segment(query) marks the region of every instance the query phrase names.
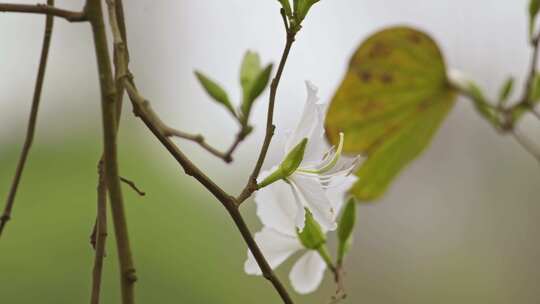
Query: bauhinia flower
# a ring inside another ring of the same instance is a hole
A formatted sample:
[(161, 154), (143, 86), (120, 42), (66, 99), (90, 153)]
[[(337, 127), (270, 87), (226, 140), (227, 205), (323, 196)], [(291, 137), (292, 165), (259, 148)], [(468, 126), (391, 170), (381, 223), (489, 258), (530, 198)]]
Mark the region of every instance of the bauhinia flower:
[[(293, 203), (296, 195), (290, 190), (290, 186), (284, 181), (278, 181), (256, 192), (255, 200), (257, 205), (257, 213), (264, 226), (261, 231), (255, 234), (255, 239), (270, 266), (274, 269), (280, 265), (288, 258), (296, 252), (303, 251), (303, 254), (293, 266), (289, 276), (292, 286), (298, 293), (305, 294), (315, 291), (322, 281), (327, 264), (331, 262), (324, 249), (327, 229), (318, 225), (308, 210), (306, 217), (305, 228), (301, 233), (296, 226), (296, 218), (300, 208), (304, 211), (304, 207)], [(347, 191), (357, 179), (353, 176), (349, 176), (338, 186), (327, 189), (325, 195), (329, 200), (331, 206), (337, 214), (341, 208)], [(248, 249), (248, 258), (244, 266), (246, 274), (261, 275), (261, 271), (252, 254)]]
[(317, 94), (317, 87), (306, 81), (307, 91), (307, 99), (301, 119), (295, 130), (289, 136), (285, 145), (283, 161), (279, 166), (261, 174), (258, 185), (263, 188), (279, 180), (284, 180), (289, 186), (289, 191), (292, 191), (294, 198), (292, 202), (296, 204), (294, 219), (295, 226), (302, 230), (305, 223), (305, 208), (310, 211), (317, 222), (328, 231), (336, 229), (335, 211), (327, 196), (326, 189), (334, 187), (342, 183), (355, 169), (359, 161), (359, 157), (349, 158), (341, 156), (343, 146), (344, 134), (340, 133), (340, 141), (337, 147), (328, 148), (324, 135), (324, 119), (326, 104), (320, 103)]

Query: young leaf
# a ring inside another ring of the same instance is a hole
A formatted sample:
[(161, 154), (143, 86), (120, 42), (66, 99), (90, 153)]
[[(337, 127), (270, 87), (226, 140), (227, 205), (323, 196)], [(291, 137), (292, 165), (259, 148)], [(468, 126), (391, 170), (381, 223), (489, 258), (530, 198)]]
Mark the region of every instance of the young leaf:
[(365, 154), (367, 158), (356, 173), (360, 178), (351, 190), (351, 194), (361, 201), (372, 201), (380, 197), (403, 169), (426, 149), (438, 128), (454, 104), (456, 92), (448, 82), (445, 64), (441, 53), (436, 43), (427, 34), (411, 28), (403, 27), (394, 27), (379, 32), (368, 38), (359, 48), (351, 59), (348, 72), (332, 100), (326, 119), (326, 134), (332, 144), (337, 144), (340, 131), (346, 134), (344, 153)]
[(268, 65), (263, 69), (261, 66), (260, 58), (258, 54), (254, 52), (248, 51), (244, 57), (241, 67), (240, 78), (243, 94), (243, 99), (241, 107), (241, 110), (244, 120), (247, 120), (254, 102), (262, 93), (268, 84), (272, 70), (272, 65)]
[(294, 5), (294, 11), (295, 15), (298, 20), (298, 22), (302, 22), (307, 15), (311, 7), (316, 3), (320, 1), (321, 0), (295, 0)]
[(256, 53), (248, 50), (244, 56), (241, 66), (240, 75), (240, 81), (245, 95), (247, 91), (248, 91), (252, 84), (255, 79), (261, 71), (261, 63), (259, 55)]
[(203, 87), (210, 96), (216, 101), (224, 106), (235, 116), (236, 116), (234, 109), (229, 99), (227, 94), (223, 88), (218, 84), (200, 72), (195, 70), (195, 75)]
[(499, 103), (500, 105), (504, 105), (513, 91), (514, 79), (513, 77), (509, 77), (502, 87), (499, 93)]
[(242, 113), (246, 116), (248, 116), (250, 112), (255, 100), (259, 97), (266, 88), (269, 82), (272, 73), (273, 65), (269, 64), (256, 76), (249, 89), (245, 94), (244, 100), (242, 106)]
[(340, 220), (338, 226), (338, 238), (339, 242), (338, 249), (338, 261), (341, 261), (344, 257), (352, 240), (352, 237), (356, 220), (356, 202), (354, 198), (350, 198), (347, 203)]
[(284, 10), (287, 17), (291, 18), (293, 17), (293, 13), (290, 5), (289, 0), (278, 0), (278, 2), (280, 2)]
[(326, 239), (325, 235), (322, 231), (320, 226), (315, 220), (312, 215), (310, 211), (306, 209), (305, 225), (303, 230), (297, 233), (302, 244), (305, 248), (310, 249), (316, 250), (326, 243)]

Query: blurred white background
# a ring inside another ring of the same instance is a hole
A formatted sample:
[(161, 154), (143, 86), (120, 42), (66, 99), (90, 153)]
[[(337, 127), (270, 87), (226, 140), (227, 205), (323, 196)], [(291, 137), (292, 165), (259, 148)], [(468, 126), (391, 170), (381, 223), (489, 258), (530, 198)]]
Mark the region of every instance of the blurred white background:
[[(427, 152), (404, 173), (380, 203), (359, 208), (360, 218), (348, 284), (353, 293), (369, 295), (371, 287), (387, 284), (395, 292), (373, 295), (381, 303), (409, 303), (409, 299), (444, 294), (453, 301), (478, 299), (480, 303), (509, 303), (518, 296), (525, 303), (537, 303), (540, 293), (536, 286), (540, 276), (536, 262), (540, 254), (535, 235), (540, 229), (540, 174), (538, 163), (510, 138), (500, 136), (476, 114), (469, 100), (460, 99)], [(329, 100), (343, 75), (350, 55), (367, 35), (385, 26), (404, 24), (421, 28), (431, 34), (440, 45), (449, 65), (470, 74), (492, 96), (496, 95), (500, 84), (510, 75), (517, 76), (519, 92), (528, 65), (530, 51), (527, 44), (527, 0), (438, 0), (322, 0), (313, 9), (297, 39), (280, 86), (276, 110), (278, 129), (285, 129), (295, 124), (305, 98), (304, 80), (309, 79), (319, 86), (322, 100)], [(183, 130), (204, 134), (211, 143), (226, 148), (236, 132), (236, 125), (226, 112), (212, 103), (197, 83), (192, 71), (199, 68), (225, 86), (234, 101), (240, 97), (238, 74), (240, 60), (247, 49), (258, 51), (264, 62), (278, 61), (284, 38), (277, 0), (183, 0), (178, 1), (126, 1), (132, 69), (141, 90), (167, 122)], [(63, 136), (97, 128), (100, 122), (97, 78), (90, 29), (86, 24), (72, 25), (58, 19), (54, 34), (39, 123), (38, 141), (61, 140)], [(42, 36), (43, 17), (0, 13), (0, 146), (20, 143), (30, 103)], [(194, 160), (230, 189), (238, 189), (243, 182), (262, 140), (267, 98), (260, 98), (253, 115), (257, 130), (240, 149), (233, 167), (237, 180), (231, 179), (229, 168), (191, 144), (181, 143)], [(126, 126), (134, 129), (145, 142), (153, 142), (151, 135), (132, 117), (129, 105), (125, 114)], [(540, 124), (530, 117), (521, 128), (539, 145)], [(56, 1), (63, 8), (80, 9), (83, 1)], [(280, 140), (278, 136), (271, 148), (277, 153)], [(268, 165), (276, 161), (276, 153), (269, 158)], [(496, 290), (497, 298), (489, 297)]]

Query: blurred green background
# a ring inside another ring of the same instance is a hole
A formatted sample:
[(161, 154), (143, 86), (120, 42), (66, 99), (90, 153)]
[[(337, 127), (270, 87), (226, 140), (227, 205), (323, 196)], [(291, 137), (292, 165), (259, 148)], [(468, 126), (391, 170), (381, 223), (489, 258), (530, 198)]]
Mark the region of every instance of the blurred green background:
[[(510, 138), (500, 136), (478, 117), (469, 101), (460, 100), (426, 153), (402, 175), (378, 204), (360, 207), (354, 246), (347, 261), (347, 303), (401, 304), (510, 303), (536, 304), (540, 299), (539, 247), (536, 236), (540, 230), (540, 171), (537, 163)], [(97, 77), (89, 27), (59, 21), (56, 25), (36, 141), (25, 171), (12, 219), (0, 241), (0, 303), (16, 304), (43, 303), (87, 303), (89, 299), (93, 253), (88, 241), (95, 215), (96, 165), (101, 149)], [(142, 198), (125, 188), (130, 233), (138, 275), (137, 294), (139, 303), (280, 303), (279, 298), (263, 278), (249, 277), (242, 272), (247, 249), (223, 208), (182, 171), (130, 112), (127, 105), (120, 135), (121, 174), (135, 181), (148, 195)], [(448, 64), (469, 73), (493, 96), (508, 74), (523, 75), (528, 65), (529, 51), (526, 47), (526, 0), (429, 1), (421, 0), (342, 0), (320, 2), (306, 23), (291, 56), (278, 97), (276, 120), (283, 129), (294, 127), (305, 97), (303, 82), (307, 78), (319, 86), (322, 100), (329, 100), (341, 79), (350, 55), (364, 37), (381, 27), (403, 22), (431, 32), (445, 52)], [(215, 77), (228, 89), (232, 98), (239, 96), (238, 66), (245, 49), (259, 50), (264, 62), (277, 60), (284, 39), (276, 0), (132, 1), (126, 9), (130, 38), (132, 67), (142, 91), (168, 123), (183, 130), (203, 133), (215, 146), (226, 147), (235, 134), (234, 122), (208, 100), (191, 73), (195, 67)], [(22, 143), (42, 34), (43, 18), (2, 13), (0, 20), (0, 119), (0, 203), (4, 202)], [(225, 188), (235, 194), (243, 185), (261, 142), (266, 108), (262, 97), (254, 112), (255, 132), (238, 151), (236, 163), (228, 167), (192, 145), (180, 142), (180, 147)], [(119, 303), (117, 267), (113, 234), (109, 234), (102, 303)], [(328, 274), (321, 289), (310, 297), (293, 294), (298, 303), (327, 303), (335, 288)], [(540, 124), (529, 116), (520, 128), (538, 143)], [(251, 203), (242, 210), (254, 232), (260, 227)], [(266, 166), (276, 163), (283, 139), (278, 133)], [(83, 1), (59, 0), (57, 5), (78, 10)], [(292, 259), (277, 271), (287, 284)]]

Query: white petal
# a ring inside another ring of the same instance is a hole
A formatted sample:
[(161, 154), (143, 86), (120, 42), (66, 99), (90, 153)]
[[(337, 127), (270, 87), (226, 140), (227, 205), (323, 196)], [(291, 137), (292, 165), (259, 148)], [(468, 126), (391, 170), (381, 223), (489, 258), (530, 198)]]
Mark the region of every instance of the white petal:
[(338, 227), (335, 221), (335, 213), (322, 185), (319, 181), (318, 177), (314, 177), (298, 174), (294, 174), (290, 179), (293, 185), (299, 192), (305, 206), (310, 210), (313, 215), (315, 220), (321, 225), (321, 227), (327, 230), (334, 230)]
[[(291, 236), (283, 234), (270, 228), (264, 227), (260, 232), (255, 233), (255, 240), (272, 269), (274, 269), (284, 262), (286, 259), (297, 251), (303, 248), (300, 242), (296, 236)], [(244, 269), (247, 274), (256, 275), (261, 275), (262, 273), (252, 253), (248, 250), (248, 257), (244, 265)]]
[(295, 224), (299, 231), (303, 231), (303, 230), (305, 226), (305, 212), (304, 205), (305, 207), (304, 201), (296, 186), (291, 181), (289, 184), (291, 188), (291, 190), (294, 196), (296, 205), (298, 211), (295, 217)]
[(295, 198), (289, 185), (283, 181), (278, 181), (261, 189), (255, 193), (255, 201), (257, 205), (257, 214), (264, 225), (287, 235), (296, 236), (295, 221), (298, 213), (304, 211), (301, 205), (299, 209)]
[(335, 187), (328, 188), (326, 191), (327, 196), (331, 203), (336, 215), (339, 214), (347, 195), (347, 193), (354, 184), (358, 179), (355, 175), (350, 175), (345, 177), (344, 181), (340, 184)]
[(311, 293), (318, 288), (322, 281), (326, 267), (327, 267), (324, 261), (316, 251), (310, 251), (305, 254), (296, 262), (291, 271), (289, 277), (293, 287), (298, 293), (303, 294)]
[[(287, 153), (299, 143), (302, 139), (307, 138), (309, 139), (305, 155), (309, 158), (315, 151), (320, 149), (321, 143), (324, 143), (324, 125), (323, 127), (324, 119), (324, 108), (318, 103), (319, 99), (317, 96), (318, 89), (312, 84), (310, 82), (306, 82), (307, 92), (307, 98), (301, 118), (294, 132), (290, 136), (285, 146), (285, 153)], [(320, 157), (321, 153), (317, 156)]]

